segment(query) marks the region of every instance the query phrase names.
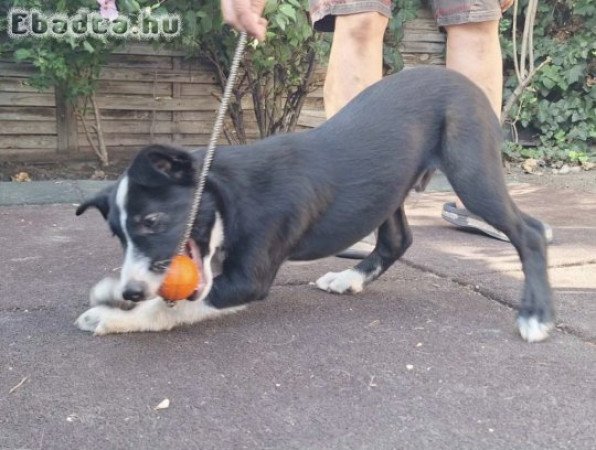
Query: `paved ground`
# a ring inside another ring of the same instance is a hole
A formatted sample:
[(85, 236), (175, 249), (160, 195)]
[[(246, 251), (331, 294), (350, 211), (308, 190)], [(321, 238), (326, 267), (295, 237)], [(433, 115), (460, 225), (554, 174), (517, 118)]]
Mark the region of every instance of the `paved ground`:
[[(409, 218), (414, 227), (415, 243), (404, 259), (361, 295), (342, 297), (320, 292), (307, 285), (323, 272), (344, 268), (350, 262), (334, 258), (283, 268), (267, 301), (234, 316), (161, 334), (120, 335), (97, 338), (76, 330), (71, 322), (84, 310), (89, 286), (120, 265), (120, 250), (96, 212), (75, 218), (73, 205), (83, 193), (99, 186), (84, 183), (36, 184), (25, 186), (0, 184), (0, 274), (0, 448), (79, 449), (133, 448), (204, 449), (459, 448), (556, 448), (593, 449), (596, 435), (596, 195), (515, 184), (511, 192), (525, 210), (553, 224), (557, 241), (550, 249), (550, 273), (556, 295), (559, 326), (547, 343), (528, 345), (517, 336), (513, 324), (521, 283), (519, 264), (510, 244), (455, 230), (439, 218), (441, 204), (452, 197), (440, 182), (434, 185), (435, 192), (411, 197), (408, 203)], [(161, 410), (153, 409), (167, 397), (171, 407)]]

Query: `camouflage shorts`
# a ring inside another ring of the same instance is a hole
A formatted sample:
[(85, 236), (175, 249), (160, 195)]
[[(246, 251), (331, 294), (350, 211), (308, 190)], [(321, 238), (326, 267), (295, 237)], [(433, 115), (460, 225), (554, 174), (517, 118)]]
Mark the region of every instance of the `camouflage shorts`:
[[(437, 24), (440, 27), (459, 24), (497, 20), (501, 18), (500, 0), (426, 0), (432, 10)], [(391, 0), (309, 0), (309, 7), (311, 20), (315, 29), (319, 31), (333, 31), (335, 16), (365, 12), (377, 12), (387, 17), (391, 17)]]

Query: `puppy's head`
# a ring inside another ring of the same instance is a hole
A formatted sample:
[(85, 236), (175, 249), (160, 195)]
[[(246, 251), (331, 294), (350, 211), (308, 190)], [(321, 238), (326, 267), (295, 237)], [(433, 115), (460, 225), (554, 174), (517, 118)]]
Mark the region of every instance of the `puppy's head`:
[[(153, 145), (142, 150), (116, 184), (102, 191), (96, 196), (82, 203), (75, 212), (78, 216), (90, 207), (96, 207), (106, 220), (113, 233), (120, 239), (125, 253), (120, 282), (121, 297), (127, 300), (138, 301), (156, 297), (168, 265), (177, 248), (189, 218), (189, 212), (196, 181), (196, 168), (192, 156), (186, 151), (169, 146)], [(212, 255), (212, 248), (222, 243), (214, 243), (212, 238), (222, 241), (213, 231), (217, 221), (214, 208), (210, 208), (210, 200), (203, 196), (201, 211), (208, 211), (193, 229), (193, 238), (187, 245), (187, 252), (196, 262), (203, 274), (202, 281), (193, 297), (204, 297), (208, 292), (212, 276), (210, 267), (202, 267)]]

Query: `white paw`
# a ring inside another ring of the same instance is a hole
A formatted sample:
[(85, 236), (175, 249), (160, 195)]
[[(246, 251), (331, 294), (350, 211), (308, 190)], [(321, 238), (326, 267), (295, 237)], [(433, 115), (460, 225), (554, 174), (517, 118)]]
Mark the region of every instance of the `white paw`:
[(554, 327), (552, 323), (542, 323), (535, 317), (533, 316), (528, 318), (522, 317), (518, 317), (517, 321), (520, 334), (524, 340), (531, 343), (534, 342), (539, 342), (545, 340), (548, 336), (549, 332)]
[(343, 294), (347, 292), (356, 293), (362, 292), (364, 286), (365, 278), (363, 274), (353, 269), (349, 269), (338, 273), (334, 272), (330, 272), (319, 278), (316, 282), (317, 287), (322, 290), (339, 294)]
[(108, 318), (112, 309), (105, 306), (97, 306), (89, 309), (79, 316), (75, 322), (75, 324), (80, 330), (92, 332), (97, 335), (100, 335), (109, 333), (106, 326)]
[(123, 300), (120, 294), (119, 281), (113, 278), (106, 277), (100, 281), (91, 289), (89, 298), (90, 298), (90, 306), (96, 306), (104, 303), (108, 303), (116, 301), (123, 301)]

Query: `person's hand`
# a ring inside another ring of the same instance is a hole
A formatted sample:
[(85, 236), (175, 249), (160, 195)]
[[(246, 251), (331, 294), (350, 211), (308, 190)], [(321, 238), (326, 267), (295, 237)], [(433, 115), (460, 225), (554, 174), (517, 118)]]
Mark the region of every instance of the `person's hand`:
[(221, 0), (221, 5), (224, 21), (235, 28), (240, 31), (245, 31), (254, 37), (262, 41), (265, 37), (267, 22), (262, 16), (266, 0)]
[(504, 12), (512, 6), (515, 0), (500, 0), (500, 3), (501, 11)]

